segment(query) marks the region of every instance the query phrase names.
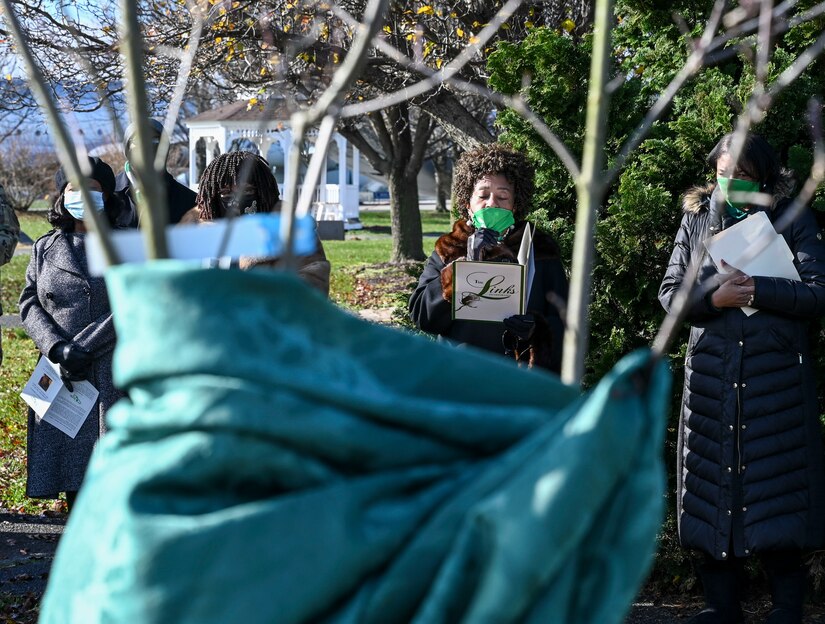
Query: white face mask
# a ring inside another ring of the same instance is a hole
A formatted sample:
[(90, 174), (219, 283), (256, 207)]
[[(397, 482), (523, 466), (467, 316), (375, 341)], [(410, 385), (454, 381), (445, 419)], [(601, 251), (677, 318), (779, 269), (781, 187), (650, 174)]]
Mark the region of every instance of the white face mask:
[[(83, 221), (85, 205), (80, 191), (66, 191), (64, 195), (64, 207), (74, 219)], [(93, 203), (93, 208), (99, 212), (104, 211), (104, 204), (103, 193), (99, 191), (90, 191), (91, 198)]]

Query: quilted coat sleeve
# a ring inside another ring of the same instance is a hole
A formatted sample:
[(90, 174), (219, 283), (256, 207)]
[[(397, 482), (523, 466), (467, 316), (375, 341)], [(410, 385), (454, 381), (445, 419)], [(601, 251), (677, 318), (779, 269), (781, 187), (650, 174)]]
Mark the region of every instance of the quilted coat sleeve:
[(411, 296), (409, 302), (409, 309), (411, 318), (416, 327), (425, 332), (444, 335), (448, 332), (452, 322), (452, 316), (451, 303), (445, 299), (442, 291), (441, 272), (445, 265), (437, 253), (433, 252), (428, 260), (420, 277), (418, 285)]
[(789, 242), (801, 280), (797, 281), (783, 278), (757, 276), (753, 277), (755, 286), (754, 307), (806, 318), (815, 318), (825, 314), (825, 244), (822, 239), (822, 235), (812, 211), (806, 208), (799, 217), (791, 226)]
[[(675, 298), (683, 282), (689, 265), (693, 256), (697, 252), (692, 235), (696, 217), (692, 214), (684, 214), (675, 241), (674, 248), (664, 277), (659, 289), (659, 300), (664, 309), (670, 314)], [(710, 295), (713, 291), (708, 291), (703, 297), (699, 289), (694, 288), (691, 297), (687, 319), (690, 322), (708, 318), (722, 312), (710, 304)]]
[(26, 283), (19, 300), (20, 314), (23, 326), (42, 354), (48, 354), (54, 345), (59, 342), (68, 341), (71, 337), (65, 335), (49, 313), (44, 308), (40, 300), (37, 287), (37, 280), (43, 265), (43, 250), (46, 239), (45, 237), (38, 240), (33, 247), (32, 254), (26, 273)]

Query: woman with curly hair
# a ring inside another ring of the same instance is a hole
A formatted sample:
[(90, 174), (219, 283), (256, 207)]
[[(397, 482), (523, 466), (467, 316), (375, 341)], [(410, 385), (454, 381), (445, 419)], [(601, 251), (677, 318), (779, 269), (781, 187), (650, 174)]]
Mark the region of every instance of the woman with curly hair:
[(90, 158), (91, 174), (87, 181), (93, 205), (87, 206), (79, 190), (73, 187), (61, 169), (56, 173), (55, 182), (58, 195), (48, 214), (48, 220), (55, 228), (34, 243), (19, 304), (22, 324), (42, 355), (58, 365), (67, 389), (73, 390), (72, 381), (87, 380), (99, 391), (97, 402), (73, 439), (29, 410), (27, 441), (27, 496), (39, 498), (57, 498), (60, 492), (65, 492), (70, 509), (81, 483), (95, 443), (105, 431), (104, 413), (123, 394), (115, 388), (112, 376), (112, 355), (116, 338), (104, 278), (89, 275), (84, 240), (86, 229), (85, 222), (90, 210), (102, 212), (113, 227), (124, 206), (115, 192), (115, 176), (110, 166), (98, 158)]
[(457, 260), (515, 262), (527, 223), (526, 219), (534, 187), (534, 171), (523, 154), (501, 144), (491, 144), (464, 153), (457, 163), (453, 178), (453, 202), (459, 216), (451, 232), (439, 238), (409, 301), (410, 316), (419, 329), (452, 341), (503, 354), (529, 366), (537, 366), (559, 372), (563, 330), (562, 313), (567, 295), (567, 282), (557, 242), (547, 234), (536, 232), (534, 238), (535, 273), (525, 314), (512, 316), (501, 322), (483, 322), (452, 319), (453, 275), (452, 263)]
[[(265, 159), (251, 152), (243, 151), (233, 151), (221, 155), (214, 159), (205, 170), (201, 178), (195, 206), (181, 219), (181, 224), (209, 222), (218, 219), (257, 213), (271, 213), (280, 211), (280, 193), (269, 164)], [(329, 291), (330, 266), (320, 240), (316, 237), (316, 252), (309, 256), (302, 256), (298, 272), (303, 279), (326, 295)], [(261, 266), (275, 267), (280, 263), (278, 258), (240, 258), (239, 267), (245, 269)], [(238, 193), (241, 183), (243, 189)]]

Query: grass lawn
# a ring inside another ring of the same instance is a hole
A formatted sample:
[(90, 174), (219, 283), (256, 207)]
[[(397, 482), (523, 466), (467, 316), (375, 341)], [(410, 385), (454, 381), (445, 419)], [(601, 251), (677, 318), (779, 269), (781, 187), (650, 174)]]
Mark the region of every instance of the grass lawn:
[[(383, 308), (395, 311), (393, 318), (401, 325), (406, 314), (406, 301), (420, 274), (422, 263), (415, 262), (404, 265), (388, 264), (391, 254), (390, 211), (370, 211), (360, 213), (365, 229), (347, 232), (345, 241), (324, 241), (324, 248), (332, 266), (330, 298), (336, 303), (351, 310), (366, 308)], [(18, 395), (35, 365), (38, 353), (32, 342), (22, 329), (2, 329), (4, 360), (0, 373), (0, 508), (29, 513), (38, 513), (62, 508), (62, 502), (42, 501), (25, 498), (26, 406)], [(24, 285), (29, 256), (24, 254), (14, 257), (10, 263), (0, 269), (0, 300), (6, 314), (18, 313), (17, 301)], [(427, 256), (431, 253), (436, 236), (449, 230), (451, 222), (449, 214), (422, 211), (422, 225), (425, 233), (424, 251)], [(42, 212), (19, 214), (22, 230), (34, 240), (51, 229)]]
[[(5, 314), (14, 314), (18, 312), (18, 298), (25, 284), (25, 274), (29, 259), (28, 253), (23, 253), (15, 256), (10, 263), (0, 268), (0, 303)], [(28, 235), (33, 241), (52, 229), (45, 217), (45, 213), (22, 213), (18, 215), (22, 231)], [(24, 245), (18, 245), (18, 249), (22, 250)]]
[[(389, 211), (370, 211), (361, 213), (361, 220), (364, 226), (362, 230), (347, 231), (345, 241), (324, 241), (324, 249), (332, 266), (330, 298), (340, 305), (353, 309), (365, 307), (396, 307), (398, 303), (398, 293), (390, 288), (385, 297), (371, 297), (366, 302), (358, 291), (359, 277), (366, 272), (371, 273), (375, 271), (393, 271), (392, 266), (388, 266), (392, 251), (390, 232), (391, 217)], [(448, 231), (452, 221), (449, 213), (437, 213), (432, 210), (422, 211), (422, 229), (424, 233), (424, 253), (428, 256), (432, 251), (436, 237)], [(395, 267), (396, 271), (414, 274), (416, 278), (421, 270), (421, 264), (405, 267)], [(373, 289), (374, 296), (380, 294)]]

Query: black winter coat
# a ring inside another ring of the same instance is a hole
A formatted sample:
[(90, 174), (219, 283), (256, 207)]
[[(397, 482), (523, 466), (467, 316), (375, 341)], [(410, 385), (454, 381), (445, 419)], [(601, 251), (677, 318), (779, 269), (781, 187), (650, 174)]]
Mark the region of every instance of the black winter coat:
[[(825, 478), (814, 374), (808, 335), (810, 320), (825, 314), (825, 245), (813, 214), (808, 209), (783, 233), (802, 281), (754, 276), (756, 313), (749, 317), (738, 308), (714, 309), (709, 296), (693, 298), (688, 319), (691, 327), (685, 363), (685, 377), (677, 457), (677, 507), (680, 541), (684, 547), (701, 550), (718, 559), (774, 550), (819, 548), (825, 543)], [(684, 215), (658, 298), (668, 311), (693, 255), (704, 254), (698, 281), (712, 280), (718, 274), (701, 241), (733, 223), (713, 185), (692, 190), (685, 198)], [(774, 223), (788, 207), (792, 183), (785, 177), (768, 214)]]
[[(455, 260), (465, 258), (467, 251), (467, 236), (473, 229), (463, 218), (455, 223), (452, 232), (439, 238), (435, 250), (427, 261), (416, 288), (409, 300), (409, 308), (412, 321), (420, 329), (458, 343), (470, 345), (499, 354), (506, 353), (501, 339), (505, 329), (504, 323), (487, 323), (452, 319), (451, 293), (444, 294), (441, 271)], [(548, 235), (536, 232), (534, 236), (534, 251), (535, 267), (534, 280), (526, 310), (540, 317), (541, 327), (537, 325), (536, 338), (546, 344), (546, 356), (540, 355), (534, 365), (560, 372), (563, 335), (563, 323), (559, 311), (566, 304), (568, 285), (557, 243)], [(526, 224), (521, 221), (498, 247), (502, 248), (490, 259), (515, 258)]]
[[(171, 225), (179, 223), (184, 214), (195, 206), (197, 194), (189, 188), (176, 180), (165, 170), (162, 175), (162, 182), (166, 191), (168, 222)], [(125, 207), (122, 213), (118, 218), (117, 226), (127, 228), (135, 228), (139, 227), (138, 210), (133, 196), (134, 190), (126, 173), (122, 171), (116, 178), (116, 192), (121, 198)]]

